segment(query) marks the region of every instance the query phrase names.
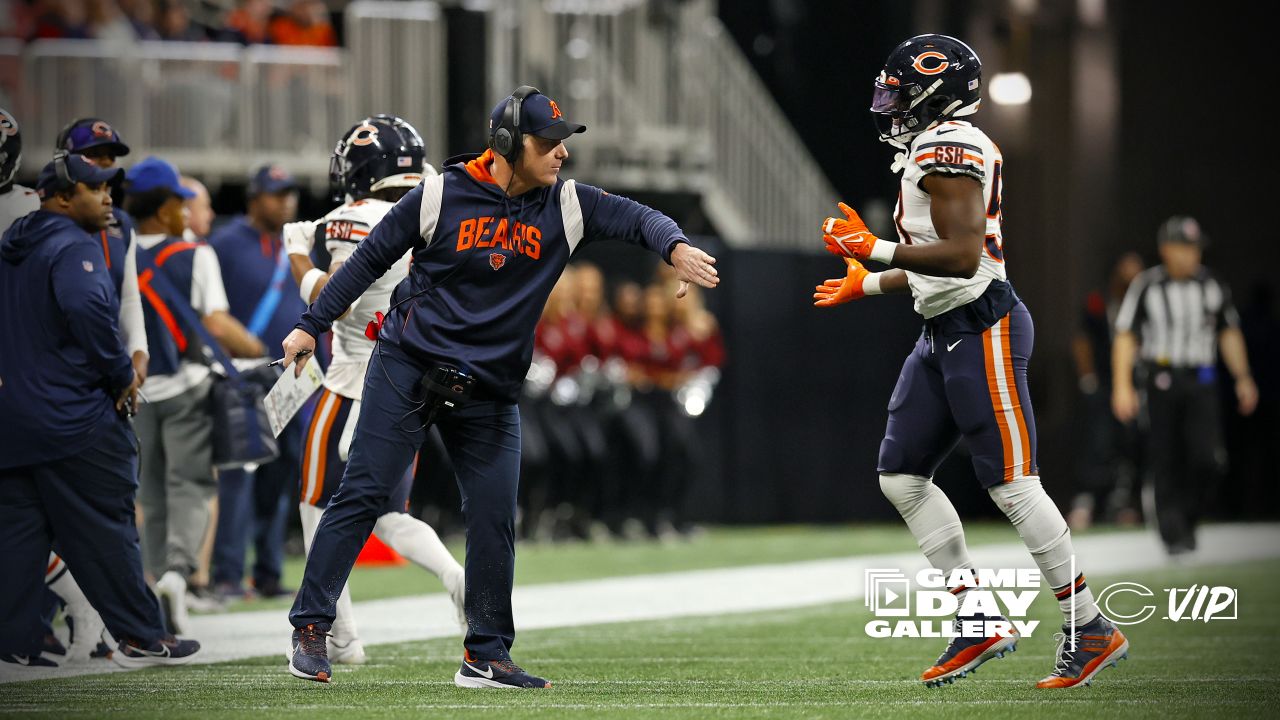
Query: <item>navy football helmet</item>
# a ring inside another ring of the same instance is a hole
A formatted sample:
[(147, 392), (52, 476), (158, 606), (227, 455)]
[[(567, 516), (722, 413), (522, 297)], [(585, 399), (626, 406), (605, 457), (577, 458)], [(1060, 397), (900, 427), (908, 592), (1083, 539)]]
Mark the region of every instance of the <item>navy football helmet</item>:
[(424, 174), (434, 174), (425, 161), (425, 145), (418, 131), (406, 121), (394, 115), (378, 114), (364, 119), (349, 130), (339, 141), (331, 157), (330, 170), (330, 189), (334, 202), (343, 202), (348, 195), (352, 200), (362, 199), (381, 189), (394, 187), (413, 188), (422, 181)]
[(0, 190), (12, 184), (14, 177), (21, 162), (22, 150), (22, 139), (16, 119), (4, 109), (0, 107)]
[(969, 115), (977, 110), (981, 101), (981, 62), (977, 55), (967, 44), (953, 37), (936, 34), (926, 34), (910, 38), (892, 51), (875, 83), (871, 112), (875, 114), (881, 140), (905, 148), (912, 138), (925, 130), (936, 121)]

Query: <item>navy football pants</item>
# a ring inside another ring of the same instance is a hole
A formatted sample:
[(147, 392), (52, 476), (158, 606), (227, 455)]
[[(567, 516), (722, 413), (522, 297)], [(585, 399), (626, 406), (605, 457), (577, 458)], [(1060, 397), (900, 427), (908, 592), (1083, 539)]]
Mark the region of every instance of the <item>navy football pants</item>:
[(929, 324), (904, 364), (889, 405), (889, 419), (880, 450), (878, 471), (932, 477), (941, 462), (963, 437), (971, 455), (976, 477), (987, 488), (1024, 477), (1037, 476), (1035, 423), (1027, 386), (1027, 366), (1035, 340), (1031, 315), (1020, 301), (1008, 314), (983, 332), (943, 333)]
[[(334, 622), (336, 602), (358, 555), (425, 437), (422, 414), (413, 411), (423, 394), (418, 384), (427, 369), (390, 343), (378, 343), (366, 374), (360, 414), (341, 485), (322, 515), (308, 558), (302, 584), (289, 618), (294, 627)], [(514, 574), (514, 532), (520, 458), (520, 417), (516, 404), (474, 400), (441, 416), (436, 423), (456, 471), (466, 528), (466, 613), (470, 627), (464, 644), (474, 657), (485, 660), (508, 659), (515, 632), (510, 601)]]
[(41, 618), (45, 595), (45, 572), (52, 543), (57, 540), (59, 553), (115, 639), (130, 638), (146, 643), (165, 637), (158, 602), (145, 583), (135, 515), (135, 496), (138, 488), (136, 439), (130, 424), (111, 416), (99, 424), (93, 444), (75, 456), (31, 466), (0, 470), (0, 571), (0, 653), (35, 655), (41, 651), (44, 628)]

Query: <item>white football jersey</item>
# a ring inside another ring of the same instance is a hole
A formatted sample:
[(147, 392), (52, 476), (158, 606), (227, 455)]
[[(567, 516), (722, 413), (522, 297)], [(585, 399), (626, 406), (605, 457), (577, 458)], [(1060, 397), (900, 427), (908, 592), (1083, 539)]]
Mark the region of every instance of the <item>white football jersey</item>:
[[(368, 323), (375, 319), (375, 312), (387, 312), (393, 290), (408, 274), (412, 256), (410, 251), (366, 290), (345, 315), (333, 324), (332, 360), (324, 382), (325, 387), (341, 396), (357, 400), (362, 398), (364, 378), (374, 346), (364, 333)], [(345, 204), (333, 210), (321, 219), (324, 229), (325, 243), (334, 264), (348, 260), (358, 245), (392, 208), (394, 203), (368, 198)]]
[(925, 318), (931, 318), (977, 299), (984, 293), (991, 281), (1007, 279), (1002, 246), (1000, 197), (1002, 157), (999, 150), (986, 134), (968, 122), (948, 121), (925, 131), (914, 139), (906, 156), (894, 166), (904, 166), (899, 197), (895, 212), (895, 223), (900, 242), (908, 244), (926, 244), (938, 242), (939, 236), (932, 223), (930, 212), (930, 196), (920, 187), (924, 176), (931, 173), (943, 173), (971, 177), (981, 182), (986, 211), (985, 240), (979, 267), (974, 277), (968, 279), (929, 276), (907, 271), (907, 275), (916, 311)]
[(40, 200), (34, 190), (15, 184), (8, 191), (0, 195), (0, 234), (7, 230), (16, 220), (40, 208)]

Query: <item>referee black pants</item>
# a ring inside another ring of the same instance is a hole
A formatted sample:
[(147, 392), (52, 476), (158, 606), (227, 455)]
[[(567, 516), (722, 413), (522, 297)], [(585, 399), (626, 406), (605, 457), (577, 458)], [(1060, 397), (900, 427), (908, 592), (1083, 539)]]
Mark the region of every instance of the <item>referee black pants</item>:
[(1158, 529), (1165, 546), (1173, 550), (1195, 549), (1195, 528), (1201, 513), (1203, 503), (1220, 478), (1225, 452), (1223, 448), (1220, 407), (1214, 370), (1154, 368), (1147, 373), (1148, 457)]

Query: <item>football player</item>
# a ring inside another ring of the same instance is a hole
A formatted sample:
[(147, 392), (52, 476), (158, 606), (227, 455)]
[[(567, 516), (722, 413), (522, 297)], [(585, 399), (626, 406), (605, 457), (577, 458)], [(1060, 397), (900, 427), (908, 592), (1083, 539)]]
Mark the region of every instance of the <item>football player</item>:
[[(285, 224), (284, 235), (294, 277), (304, 302), (310, 304), (359, 244), (403, 195), (437, 170), (425, 162), (425, 147), (417, 130), (402, 118), (378, 114), (358, 122), (339, 141), (331, 159), (330, 178), (335, 201), (344, 203), (317, 221)], [(365, 334), (367, 324), (390, 306), (393, 289), (408, 275), (411, 253), (407, 253), (361, 295), (333, 326), (332, 360), (305, 440), (300, 493), (300, 510), (308, 552), (321, 517), (343, 476), (360, 408), (365, 375), (375, 343)], [(413, 472), (406, 473), (373, 529), (388, 546), (441, 579), (455, 604), (459, 624), (465, 629), (464, 601), (464, 571), (430, 526), (406, 512)], [(327, 642), (330, 661), (348, 664), (364, 663), (366, 655), (359, 637), (348, 588), (344, 586), (338, 602), (336, 618)], [(310, 256), (314, 238), (322, 236), (331, 260), (328, 273), (314, 266)]]
[[(924, 330), (905, 363), (889, 404), (889, 419), (877, 462), (882, 491), (898, 509), (932, 566), (947, 572), (974, 568), (955, 507), (931, 479), (938, 466), (962, 437), (971, 453), (975, 474), (1018, 531), (1059, 601), (1065, 622), (1054, 669), (1036, 685), (1043, 689), (1088, 684), (1099, 671), (1127, 656), (1128, 640), (1099, 611), (1083, 575), (1076, 567), (1069, 528), (1042, 486), (1036, 461), (1036, 433), (1025, 373), (1033, 345), (1033, 320), (1007, 280), (1001, 228), (1002, 157), (997, 145), (965, 118), (977, 111), (981, 98), (981, 63), (971, 48), (955, 38), (933, 34), (913, 37), (894, 48), (876, 82), (871, 110), (881, 129), (880, 139), (901, 149), (891, 169), (902, 174), (895, 218), (899, 242), (876, 238), (852, 208), (841, 203), (842, 218), (827, 218), (822, 226), (827, 250), (845, 259), (847, 274), (815, 288), (815, 306), (828, 307), (870, 295), (911, 292), (916, 310), (924, 319)], [(951, 682), (1014, 647), (1018, 636), (993, 632), (982, 638), (956, 637), (920, 679), (929, 687)], [(963, 601), (955, 622), (1003, 619), (965, 614)], [(860, 262), (874, 260), (892, 269), (870, 273)], [(952, 589), (962, 600), (969, 587)]]

